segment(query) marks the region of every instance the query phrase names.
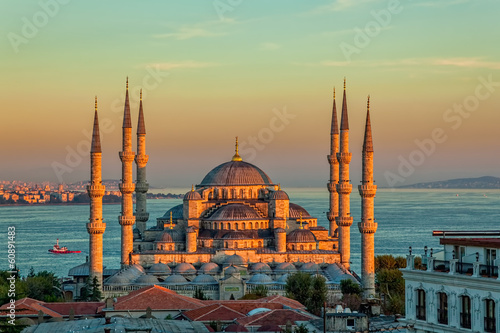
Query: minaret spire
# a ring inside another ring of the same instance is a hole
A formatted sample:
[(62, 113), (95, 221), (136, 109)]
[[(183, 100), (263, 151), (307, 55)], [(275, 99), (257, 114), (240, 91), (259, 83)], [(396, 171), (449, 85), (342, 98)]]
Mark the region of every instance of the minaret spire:
[(353, 222), (350, 212), (350, 194), (352, 190), (352, 185), (350, 184), (349, 165), (352, 155), (349, 151), (349, 131), (347, 105), (346, 90), (346, 82), (344, 77), (344, 90), (342, 106), (342, 111), (340, 133), (340, 148), (337, 157), (339, 165), (339, 181), (337, 185), (337, 191), (339, 195), (339, 213), (336, 221), (339, 228), (339, 248), (341, 256), (341, 262), (344, 267), (348, 269), (350, 268), (350, 227)]
[(89, 266), (89, 274), (92, 281), (95, 276), (102, 291), (103, 255), (103, 234), (107, 225), (103, 222), (102, 213), (102, 198), (106, 187), (102, 185), (101, 170), (101, 162), (102, 154), (100, 141), (98, 115), (97, 108), (97, 96), (95, 99), (95, 110), (91, 150), (90, 154), (91, 160), (91, 178), (90, 183), (87, 187), (87, 191), (90, 198), (90, 214), (89, 221), (86, 226), (89, 234), (89, 255), (90, 259)]
[(236, 137), (235, 149), (235, 153), (233, 157), (232, 156), (232, 161), (242, 161), (242, 159), (239, 154), (239, 150), (238, 137)]
[(361, 234), (362, 281), (363, 293), (364, 298), (372, 297), (375, 293), (374, 234), (378, 228), (374, 218), (374, 198), (377, 190), (377, 186), (373, 184), (373, 149), (371, 125), (369, 109), (369, 97), (368, 95), (366, 121), (364, 137), (363, 151), (362, 184), (358, 188), (362, 202), (362, 211), (361, 222), (358, 223), (358, 228)]
[(122, 191), (121, 210), (121, 214), (119, 217), (119, 222), (121, 226), (121, 265), (123, 267), (130, 263), (130, 256), (133, 250), (133, 230), (132, 228), (135, 222), (135, 217), (133, 213), (133, 201), (132, 194), (136, 188), (132, 181), (133, 175), (132, 165), (134, 160), (135, 154), (132, 150), (132, 130), (130, 114), (130, 109), (128, 89), (128, 77), (127, 77), (125, 102), (124, 111), (124, 117), (122, 131), (122, 150), (119, 154), (122, 164), (122, 181), (119, 186), (121, 193)]
[(333, 102), (332, 113), (331, 130), (330, 153), (327, 157), (330, 167), (330, 177), (329, 182), (327, 185), (330, 195), (330, 208), (327, 213), (327, 217), (329, 221), (329, 233), (330, 237), (336, 237), (337, 225), (335, 220), (338, 215), (339, 210), (338, 205), (338, 195), (336, 187), (339, 179), (339, 164), (336, 156), (339, 151), (339, 130), (337, 116), (335, 93), (335, 88), (333, 88)]
[(137, 132), (137, 154), (135, 158), (137, 175), (136, 180), (136, 185), (135, 189), (136, 193), (136, 212), (135, 210), (136, 224), (137, 228), (142, 236), (146, 228), (146, 224), (149, 218), (149, 214), (147, 211), (147, 202), (146, 198), (149, 185), (146, 180), (146, 167), (149, 157), (146, 153), (146, 131), (144, 117), (142, 95), (142, 88), (140, 94), (140, 101)]

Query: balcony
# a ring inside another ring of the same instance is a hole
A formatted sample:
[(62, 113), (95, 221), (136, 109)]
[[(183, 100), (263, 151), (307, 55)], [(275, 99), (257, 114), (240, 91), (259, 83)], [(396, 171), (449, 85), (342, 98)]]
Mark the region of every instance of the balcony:
[[(479, 276), (489, 278), (498, 278), (498, 265), (493, 265), (479, 264)], [(458, 262), (456, 264), (456, 270), (453, 274), (460, 274), (472, 276), (474, 271), (474, 263)], [(442, 260), (433, 260), (433, 265), (432, 270), (436, 272), (450, 273), (450, 261)]]

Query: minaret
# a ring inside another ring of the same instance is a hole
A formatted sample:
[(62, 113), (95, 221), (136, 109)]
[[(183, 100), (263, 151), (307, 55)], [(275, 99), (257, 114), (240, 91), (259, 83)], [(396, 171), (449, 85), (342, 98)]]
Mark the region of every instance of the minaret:
[(135, 155), (132, 149), (132, 129), (130, 111), (128, 88), (128, 79), (127, 77), (126, 90), (126, 94), (122, 132), (122, 150), (119, 155), (122, 162), (122, 181), (119, 186), (122, 195), (121, 206), (121, 214), (119, 217), (119, 222), (121, 226), (121, 263), (122, 267), (129, 264), (129, 256), (133, 249), (133, 231), (132, 227), (135, 222), (135, 217), (133, 214), (133, 200), (132, 193), (134, 192), (135, 186), (132, 181), (133, 175), (133, 163)]
[(105, 191), (105, 187), (102, 183), (101, 172), (101, 160), (102, 154), (100, 140), (97, 106), (97, 96), (95, 99), (95, 111), (91, 150), (90, 152), (91, 162), (91, 178), (90, 183), (87, 187), (87, 191), (90, 198), (90, 214), (89, 223), (87, 223), (87, 230), (89, 234), (89, 254), (90, 258), (89, 275), (91, 282), (96, 276), (101, 290), (102, 290), (103, 258), (103, 234), (107, 225), (103, 222), (102, 213), (102, 199)]
[(373, 184), (373, 148), (371, 127), (369, 109), (369, 97), (368, 95), (366, 123), (362, 155), (363, 159), (362, 180), (362, 185), (358, 186), (362, 201), (362, 209), (361, 222), (358, 223), (358, 227), (361, 234), (362, 284), (364, 298), (374, 297), (375, 293), (374, 239), (374, 234), (378, 228), (374, 218), (374, 198), (377, 190), (377, 186)]
[(339, 150), (339, 131), (338, 127), (335, 94), (335, 87), (333, 93), (333, 104), (332, 113), (331, 132), (330, 153), (327, 157), (330, 167), (330, 179), (327, 186), (330, 193), (330, 208), (327, 213), (327, 217), (330, 222), (329, 227), (329, 236), (334, 238), (337, 227), (335, 220), (338, 215), (339, 211), (338, 205), (339, 203), (338, 195), (336, 187), (339, 179), (339, 163), (336, 156)]
[(349, 177), (349, 165), (352, 155), (349, 151), (349, 128), (346, 95), (346, 82), (344, 78), (344, 86), (341, 121), (340, 132), (340, 147), (337, 156), (339, 164), (339, 182), (337, 185), (337, 190), (339, 197), (339, 215), (336, 219), (336, 222), (339, 228), (339, 249), (341, 256), (341, 263), (345, 268), (350, 269), (350, 227), (353, 223), (353, 219), (350, 214), (350, 195), (352, 188)]
[(138, 122), (137, 133), (137, 154), (135, 158), (137, 174), (135, 191), (136, 193), (136, 209), (135, 213), (136, 221), (136, 226), (142, 236), (146, 227), (146, 223), (149, 218), (149, 214), (146, 209), (146, 194), (149, 188), (149, 185), (146, 181), (146, 166), (149, 157), (146, 153), (146, 134), (142, 100), (142, 90), (141, 88), (140, 97), (140, 102)]

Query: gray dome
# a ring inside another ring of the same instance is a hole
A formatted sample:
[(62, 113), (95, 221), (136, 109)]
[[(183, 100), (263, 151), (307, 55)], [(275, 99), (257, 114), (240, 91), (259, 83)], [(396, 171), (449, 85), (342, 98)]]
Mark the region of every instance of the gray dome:
[(277, 228), (273, 230), (275, 231), (273, 232), (278, 233), (286, 233), (285, 229), (281, 228)]
[(271, 178), (259, 168), (249, 163), (241, 161), (231, 161), (221, 164), (213, 169), (205, 176), (200, 185), (208, 186), (209, 185), (221, 186), (238, 185), (272, 185)]
[(215, 284), (219, 283), (211, 276), (206, 274), (202, 274), (197, 276), (196, 276), (194, 280), (191, 282), (194, 284), (206, 285), (209, 284)]
[(164, 231), (156, 237), (155, 241), (157, 242), (168, 243), (172, 243), (173, 241), (172, 237), (170, 233), (166, 231)]
[(287, 273), (283, 275), (277, 280), (277, 283), (282, 284), (286, 284), (287, 282), (287, 280), (290, 275), (291, 274)]
[(171, 272), (171, 271), (170, 267), (166, 264), (160, 262), (151, 266), (148, 271), (149, 272), (153, 274), (170, 274)]
[(220, 269), (218, 265), (216, 263), (212, 262), (208, 262), (208, 263), (203, 264), (199, 270), (200, 273), (205, 274), (218, 274)]
[(158, 219), (165, 220), (169, 220), (170, 218), (170, 212), (172, 212), (172, 218), (175, 219), (183, 219), (183, 204), (179, 204), (170, 209), (160, 218)]
[(273, 284), (274, 282), (268, 275), (264, 274), (254, 274), (248, 282), (247, 280), (247, 284)]
[(192, 190), (188, 192), (187, 192), (184, 197), (183, 200), (202, 200), (201, 194), (193, 190)]
[(131, 281), (126, 277), (119, 273), (116, 274), (108, 278), (105, 282), (105, 284), (109, 284), (126, 285), (131, 283)]
[(156, 238), (155, 242), (183, 242), (184, 238), (182, 234), (178, 231), (174, 229), (166, 229)]
[(224, 272), (225, 276), (233, 275), (234, 274), (238, 274), (240, 273), (238, 269), (232, 265), (228, 267)]
[(258, 214), (256, 210), (246, 205), (238, 203), (234, 204), (230, 204), (222, 206), (215, 211), (211, 216), (206, 219), (209, 220), (220, 220), (224, 221), (241, 220), (254, 220), (258, 219), (259, 220), (263, 218)]
[(313, 262), (307, 262), (309, 263), (305, 263), (301, 266), (300, 271), (307, 272), (314, 272), (321, 271), (319, 265)]
[(289, 217), (292, 219), (296, 219), (300, 218), (300, 213), (302, 213), (302, 217), (305, 218), (309, 218), (311, 217), (309, 213), (304, 208), (297, 204), (293, 203), (289, 203)]
[(192, 264), (188, 263), (181, 263), (177, 265), (174, 270), (175, 274), (196, 274), (196, 270), (194, 266)]
[(295, 272), (296, 270), (296, 268), (292, 263), (288, 262), (282, 262), (284, 263), (280, 263), (274, 270), (275, 272), (280, 273), (291, 272)]
[(229, 265), (243, 265), (245, 264), (245, 260), (240, 255), (234, 254), (233, 255), (226, 257), (224, 261), (224, 264)]
[(163, 282), (166, 284), (173, 284), (171, 285), (178, 284), (184, 284), (189, 282), (182, 276), (177, 274), (174, 274), (170, 276)]
[(157, 278), (152, 275), (149, 275), (145, 274), (136, 279), (135, 283), (138, 284), (142, 284), (149, 285), (156, 284), (159, 282)]
[(253, 238), (249, 236), (247, 232), (243, 231), (230, 231), (223, 236), (222, 239), (250, 239)]
[(310, 230), (306, 229), (295, 229), (287, 235), (286, 240), (287, 243), (301, 243), (312, 242), (316, 242), (316, 239), (314, 235)]
[(254, 264), (253, 264), (250, 269), (252, 272), (267, 273), (272, 273), (270, 266), (265, 263), (261, 262), (259, 262)]
[(269, 198), (269, 199), (274, 200), (289, 200), (289, 197), (286, 192), (285, 192), (281, 190), (277, 190), (270, 193)]

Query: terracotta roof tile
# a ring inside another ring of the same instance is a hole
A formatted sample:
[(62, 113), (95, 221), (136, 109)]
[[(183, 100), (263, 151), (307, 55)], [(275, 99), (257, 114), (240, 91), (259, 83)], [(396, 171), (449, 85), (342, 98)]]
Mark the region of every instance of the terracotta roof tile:
[(309, 313), (303, 312), (299, 312), (298, 310), (282, 309), (274, 310), (269, 312), (259, 313), (255, 315), (247, 317), (237, 319), (237, 323), (246, 327), (251, 326), (277, 325), (285, 325), (289, 321), (293, 322), (298, 321), (308, 321), (312, 319), (317, 319), (319, 318)]

